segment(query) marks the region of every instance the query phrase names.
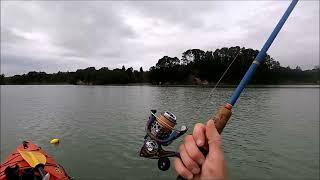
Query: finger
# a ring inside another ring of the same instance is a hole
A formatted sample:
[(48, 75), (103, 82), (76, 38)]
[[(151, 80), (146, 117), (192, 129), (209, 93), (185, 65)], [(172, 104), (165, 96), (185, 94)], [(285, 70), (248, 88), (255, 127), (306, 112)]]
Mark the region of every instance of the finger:
[(204, 146), (205, 142), (206, 135), (205, 134), (205, 125), (201, 123), (197, 123), (194, 128), (193, 132), (192, 136), (193, 135), (194, 140), (195, 140), (198, 147), (200, 147)]
[(189, 135), (185, 137), (184, 142), (185, 147), (188, 154), (190, 158), (199, 164), (202, 165), (205, 159), (204, 155), (201, 152), (196, 144), (195, 139), (194, 141), (193, 136)]
[(210, 119), (207, 123), (205, 133), (206, 131), (206, 138), (208, 139), (209, 151), (216, 150), (220, 150), (221, 148), (221, 137), (216, 128), (213, 120)]
[(174, 162), (175, 169), (177, 173), (178, 174), (184, 178), (187, 179), (191, 179), (193, 178), (193, 174), (184, 166), (180, 158), (176, 158)]
[(186, 168), (194, 174), (198, 174), (200, 171), (200, 169), (197, 163), (189, 157), (189, 156), (183, 143), (181, 146), (180, 144), (179, 150), (181, 159)]

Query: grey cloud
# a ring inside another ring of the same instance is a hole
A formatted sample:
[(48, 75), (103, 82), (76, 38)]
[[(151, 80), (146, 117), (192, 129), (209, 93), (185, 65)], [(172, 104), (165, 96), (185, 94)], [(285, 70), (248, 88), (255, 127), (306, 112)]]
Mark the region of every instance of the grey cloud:
[(33, 70), (40, 71), (48, 72), (69, 71), (74, 71), (78, 69), (79, 68), (87, 68), (85, 67), (91, 66), (90, 65), (84, 62), (80, 62), (75, 59), (71, 58), (68, 58), (68, 60), (69, 61), (52, 58), (48, 59), (37, 59), (24, 56), (14, 55), (1, 55), (1, 73), (13, 75), (16, 74), (22, 74), (27, 73), (30, 71), (35, 71)]
[[(71, 1), (67, 2), (63, 2), (56, 4), (56, 2), (41, 2), (41, 9), (46, 9), (48, 13), (47, 18), (43, 21), (48, 20), (52, 22), (49, 26), (45, 27), (45, 31), (50, 34), (52, 40), (55, 45), (63, 47), (83, 57), (90, 57), (103, 49), (107, 49), (116, 44), (121, 43), (124, 38), (134, 37), (134, 32), (128, 27), (122, 23), (121, 18), (115, 11), (116, 11), (110, 2), (100, 2), (92, 3), (84, 1), (76, 2)], [(54, 10), (52, 10), (52, 5), (54, 5)]]
[[(243, 46), (259, 50), (288, 5), (290, 1), (243, 1), (239, 2), (231, 1), (155, 1), (151, 2), (143, 1), (58, 1), (33, 1), (15, 2), (1, 1), (1, 72), (9, 75), (24, 73), (30, 70), (41, 70), (49, 72), (55, 72), (61, 70), (73, 70), (90, 66), (100, 67), (105, 66), (113, 68), (123, 65), (132, 66), (137, 69), (141, 66), (146, 69), (153, 65), (164, 55), (181, 57), (181, 53), (190, 48), (200, 48), (206, 50), (212, 50), (226, 46)], [(269, 51), (271, 55), (283, 65), (295, 66), (300, 65), (304, 68), (311, 68), (319, 63), (319, 1), (300, 1)]]
[[(5, 27), (1, 27), (1, 41), (11, 43), (17, 43), (22, 41), (26, 41), (27, 39), (24, 38), (15, 34), (15, 33)], [(1, 45), (3, 45), (2, 42)]]
[(155, 1), (151, 2), (143, 1), (139, 1), (137, 2), (131, 1), (130, 4), (133, 11), (143, 16), (149, 17), (155, 19), (155, 23), (158, 19), (163, 20), (170, 22), (173, 25), (180, 25), (185, 26), (182, 28), (200, 28), (205, 25), (201, 19), (202, 16), (205, 16), (205, 14), (218, 8), (218, 4), (223, 4), (220, 2), (216, 2), (192, 1), (188, 2), (182, 1)]

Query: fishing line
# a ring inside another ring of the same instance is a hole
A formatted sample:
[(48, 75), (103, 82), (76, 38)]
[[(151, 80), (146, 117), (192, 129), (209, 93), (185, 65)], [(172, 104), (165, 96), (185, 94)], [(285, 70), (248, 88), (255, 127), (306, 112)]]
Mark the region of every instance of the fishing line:
[(217, 82), (214, 87), (209, 93), (204, 103), (200, 106), (199, 107), (193, 119), (193, 120), (197, 120), (200, 116), (200, 114), (204, 108), (204, 104), (205, 106), (209, 101), (217, 88), (221, 81), (224, 77), (230, 68), (237, 58), (240, 53), (241, 53), (241, 48), (235, 57), (223, 73)]
[[(215, 91), (222, 80), (226, 74), (229, 70), (232, 65), (235, 61), (240, 53), (241, 53), (241, 49), (240, 49), (232, 61), (228, 66), (212, 89), (211, 90), (208, 95), (206, 99), (205, 97), (205, 102), (197, 108), (197, 110), (195, 114), (195, 115), (190, 119), (195, 120), (199, 119), (200, 115), (200, 114), (204, 108), (204, 105), (206, 105), (214, 94)], [(157, 116), (154, 115), (156, 114), (151, 113), (157, 118), (158, 120)], [(181, 107), (184, 105), (180, 105)]]

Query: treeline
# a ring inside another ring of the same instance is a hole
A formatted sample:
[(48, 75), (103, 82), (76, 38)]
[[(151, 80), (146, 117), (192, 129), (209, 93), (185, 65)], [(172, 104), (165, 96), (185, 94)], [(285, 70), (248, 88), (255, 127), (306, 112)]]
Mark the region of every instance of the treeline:
[(61, 72), (50, 74), (43, 72), (37, 72), (33, 71), (26, 74), (20, 75), (15, 75), (11, 77), (4, 77), (2, 74), (2, 80), (3, 84), (68, 84), (89, 85), (93, 85), (116, 84), (141, 83), (145, 82), (144, 77), (146, 73), (143, 70), (141, 66), (140, 71), (135, 70), (131, 67), (127, 69), (124, 66), (120, 69), (116, 68), (116, 69), (111, 70), (106, 67), (100, 68), (102, 69), (96, 70), (93, 66), (85, 69), (79, 69), (75, 72)]
[[(190, 49), (184, 52), (181, 59), (174, 57), (165, 56), (158, 60), (158, 62), (147, 71), (143, 71), (142, 66), (139, 70), (135, 70), (131, 67), (126, 69), (124, 66), (120, 69), (118, 68), (111, 70), (106, 67), (98, 69), (91, 67), (84, 69), (80, 69), (75, 72), (61, 72), (50, 74), (43, 72), (30, 72), (26, 74), (8, 77), (0, 76), (0, 84), (78, 84), (93, 85), (116, 84), (141, 83), (162, 84), (199, 84), (204, 85), (217, 82), (229, 65), (233, 62), (223, 80), (223, 84), (237, 84), (241, 79), (259, 52), (258, 50), (236, 47), (216, 49), (215, 51), (205, 51), (198, 49)], [(302, 70), (298, 65), (296, 68), (282, 67), (278, 61), (267, 55), (263, 64), (259, 66), (251, 82), (253, 84), (300, 84), (304, 83), (313, 84), (319, 84), (320, 80), (320, 70), (318, 66), (311, 70)]]

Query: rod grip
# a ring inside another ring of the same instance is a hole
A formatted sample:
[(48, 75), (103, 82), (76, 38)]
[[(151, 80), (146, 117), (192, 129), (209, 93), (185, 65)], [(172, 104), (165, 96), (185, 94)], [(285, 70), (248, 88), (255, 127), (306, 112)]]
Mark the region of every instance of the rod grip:
[[(220, 108), (216, 113), (213, 118), (214, 123), (219, 134), (221, 134), (223, 130), (226, 125), (232, 114), (232, 110), (231, 112), (232, 106), (229, 104), (225, 104), (224, 106), (220, 107)], [(199, 147), (200, 151), (206, 156), (208, 152), (203, 147)]]
[[(228, 104), (223, 105), (225, 106), (220, 107), (220, 108), (217, 112), (213, 118), (215, 125), (219, 134), (221, 134), (223, 130), (226, 125), (232, 114), (231, 108), (232, 110), (232, 105)], [(204, 149), (205, 148), (199, 147), (200, 151), (206, 156), (208, 152)], [(177, 176), (176, 180), (185, 180), (181, 175)]]
[(223, 130), (226, 125), (232, 114), (232, 110), (231, 112), (232, 106), (229, 104), (227, 104), (221, 107), (220, 108), (217, 112), (213, 118), (214, 122), (218, 132), (220, 133), (218, 134), (221, 134)]

